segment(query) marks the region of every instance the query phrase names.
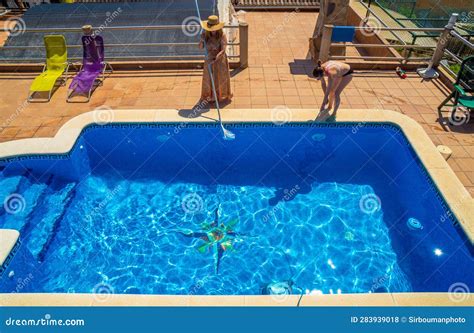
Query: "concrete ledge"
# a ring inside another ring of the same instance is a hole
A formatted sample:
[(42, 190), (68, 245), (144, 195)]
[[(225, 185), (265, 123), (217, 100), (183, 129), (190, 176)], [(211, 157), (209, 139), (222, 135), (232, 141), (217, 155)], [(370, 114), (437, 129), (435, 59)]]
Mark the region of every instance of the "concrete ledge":
[(0, 266), (2, 266), (10, 254), (12, 250), (15, 246), (19, 238), (20, 233), (16, 230), (6, 229), (0, 229)]
[(176, 306), (180, 307), (185, 306), (314, 306), (474, 306), (474, 299), (471, 294), (465, 294), (461, 300), (457, 300), (448, 293), (409, 293), (359, 294), (315, 295), (294, 295), (283, 297), (276, 297), (260, 295), (250, 296), (239, 296), (165, 295), (91, 294), (27, 294), (12, 293), (8, 294), (0, 294), (0, 306)]
[[(423, 163), (431, 177), (472, 243), (474, 237), (474, 201), (465, 188), (436, 148), (420, 124), (414, 120), (400, 113), (388, 110), (375, 109), (367, 110), (355, 110), (343, 109), (338, 111), (336, 122), (353, 123), (358, 126), (368, 123), (389, 123), (399, 127), (403, 132)], [(54, 138), (32, 138), (0, 143), (0, 158), (34, 154), (63, 154), (70, 151), (83, 129), (101, 119), (109, 119), (111, 123), (208, 123), (217, 117), (217, 112), (213, 109), (205, 113), (206, 118), (202, 117), (191, 119), (181, 117), (176, 109), (148, 110), (111, 110), (98, 108), (96, 111), (85, 113), (69, 120), (57, 133)], [(102, 296), (94, 298), (92, 294), (0, 294), (0, 300), (3, 305), (55, 305), (59, 306), (76, 305), (174, 305), (178, 306), (213, 305), (257, 305), (296, 306), (300, 296), (293, 295), (283, 300), (276, 300), (268, 296), (182, 296), (160, 295), (110, 295), (110, 300), (103, 301)], [(432, 305), (474, 305), (470, 293), (464, 302), (456, 302), (450, 299), (448, 293), (405, 293), (401, 294), (356, 294), (303, 296), (300, 305), (316, 306), (321, 305), (347, 306), (358, 305), (388, 306), (399, 305), (421, 306)], [(241, 122), (271, 122), (273, 109), (225, 109), (223, 113), (224, 123)], [(289, 122), (312, 122), (320, 111), (316, 109), (287, 109)], [(100, 113), (106, 113), (106, 117), (101, 116)]]

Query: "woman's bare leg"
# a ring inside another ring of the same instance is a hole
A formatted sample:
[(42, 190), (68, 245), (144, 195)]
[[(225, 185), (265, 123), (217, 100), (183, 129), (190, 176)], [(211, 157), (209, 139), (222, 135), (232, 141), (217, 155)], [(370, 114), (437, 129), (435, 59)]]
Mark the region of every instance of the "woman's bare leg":
[(340, 101), (340, 95), (345, 87), (350, 83), (353, 77), (351, 76), (353, 75), (347, 75), (349, 76), (342, 77), (342, 79), (338, 82), (340, 82), (336, 90), (335, 91), (335, 103), (334, 112), (337, 112), (338, 107), (339, 109)]
[(329, 100), (328, 107), (329, 111), (333, 107), (336, 96), (336, 93), (340, 85), (342, 80), (338, 78), (339, 79), (334, 79), (334, 82), (329, 93)]

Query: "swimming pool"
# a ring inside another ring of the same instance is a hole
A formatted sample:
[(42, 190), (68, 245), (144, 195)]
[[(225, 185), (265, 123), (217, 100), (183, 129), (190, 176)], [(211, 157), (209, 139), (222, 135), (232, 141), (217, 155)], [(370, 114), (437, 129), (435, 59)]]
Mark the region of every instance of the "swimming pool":
[[(389, 124), (294, 123), (279, 125), (265, 123), (235, 124), (230, 126), (238, 139), (224, 142), (216, 124), (115, 124), (90, 126), (85, 129), (69, 155), (27, 156), (1, 161), (0, 194), (5, 203), (0, 215), (0, 227), (20, 230), (22, 242), (14, 258), (2, 275), (0, 292), (90, 293), (104, 287), (118, 294), (255, 295), (265, 293), (271, 283), (286, 282), (295, 293), (447, 292), (453, 284), (461, 283), (473, 289), (472, 246), (441, 197), (400, 129)], [(31, 274), (29, 282), (19, 290), (17, 279)]]

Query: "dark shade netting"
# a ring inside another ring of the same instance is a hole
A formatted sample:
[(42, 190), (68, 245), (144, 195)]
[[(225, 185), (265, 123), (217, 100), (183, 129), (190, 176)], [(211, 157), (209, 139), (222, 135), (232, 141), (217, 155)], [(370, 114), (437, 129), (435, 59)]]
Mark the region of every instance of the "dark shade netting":
[[(167, 25), (198, 24), (197, 13), (195, 2), (187, 0), (169, 0), (159, 2), (109, 3), (46, 4), (32, 7), (22, 17), (26, 29), (59, 28), (79, 28), (87, 24), (92, 25), (95, 31), (97, 27), (138, 26), (158, 26)], [(195, 28), (189, 27), (170, 30), (116, 30), (98, 29), (98, 33), (104, 38), (106, 59), (128, 58), (128, 60), (147, 60), (154, 56), (170, 56), (176, 59), (184, 59), (203, 54), (202, 50), (198, 50), (199, 31)], [(4, 62), (33, 62), (26, 59), (44, 59), (45, 55), (43, 44), (43, 35), (48, 34), (61, 34), (65, 36), (68, 45), (81, 45), (82, 32), (65, 32), (37, 33), (21, 32), (22, 21), (18, 26), (20, 30), (11, 35), (6, 42), (4, 46), (38, 46), (38, 48), (17, 50), (0, 49), (0, 59)], [(214, 13), (213, 9), (215, 5), (213, 0), (198, 0), (199, 8), (203, 18)], [(196, 43), (196, 45), (180, 46), (155, 46), (149, 47), (132, 45), (140, 43)], [(82, 58), (82, 48), (68, 48), (69, 58)], [(111, 44), (124, 44), (120, 47), (107, 46)]]

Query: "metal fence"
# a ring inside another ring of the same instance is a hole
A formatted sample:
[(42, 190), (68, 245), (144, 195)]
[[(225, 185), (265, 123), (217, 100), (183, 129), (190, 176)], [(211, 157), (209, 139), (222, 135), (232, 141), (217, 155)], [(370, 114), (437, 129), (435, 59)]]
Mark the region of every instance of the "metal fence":
[(474, 55), (474, 43), (471, 42), (469, 38), (461, 35), (455, 31), (450, 31), (450, 37), (443, 51), (443, 57), (440, 64), (443, 68), (454, 77), (456, 76), (460, 67), (462, 60), (468, 57)]
[[(324, 25), (322, 39), (319, 57), (322, 61), (332, 60), (337, 60), (358, 59), (366, 61), (383, 61), (386, 63), (396, 63), (405, 64), (411, 62), (429, 62), (429, 68), (441, 66), (447, 70), (452, 76), (456, 76), (457, 72), (456, 68), (459, 67), (464, 58), (474, 54), (474, 43), (457, 31), (455, 23), (458, 15), (453, 13), (448, 23), (444, 28), (417, 28), (385, 27), (378, 27), (377, 31), (390, 31), (394, 33), (399, 31), (426, 32), (437, 35), (437, 40), (436, 45), (432, 46), (414, 45), (399, 45), (395, 46), (390, 44), (373, 44), (351, 43), (332, 43), (333, 25)], [(402, 54), (398, 56), (379, 57), (359, 55), (360, 56), (334, 55), (329, 54), (331, 49), (339, 47), (372, 48), (394, 49), (399, 48), (403, 50)], [(425, 57), (411, 56), (407, 50), (426, 50), (430, 50), (429, 57)], [(364, 25), (353, 28), (361, 30), (369, 31), (375, 27)], [(375, 30), (371, 31), (375, 34)]]
[[(382, 25), (387, 26), (385, 20), (380, 16), (384, 16), (389, 20), (397, 23), (400, 27), (407, 28), (442, 28), (447, 24), (449, 17), (442, 17), (438, 14), (433, 14), (432, 10), (420, 11), (416, 6), (417, 0), (359, 0), (360, 4), (366, 8), (366, 20), (371, 16), (377, 20)], [(460, 8), (458, 12), (462, 13), (461, 20), (455, 29), (465, 37), (474, 36), (474, 11)], [(406, 30), (411, 38), (402, 38), (397, 34), (393, 34), (396, 38), (397, 42), (414, 45), (422, 38), (424, 44), (430, 44), (432, 39), (437, 37), (437, 34), (426, 31)], [(457, 12), (451, 8), (450, 12)], [(378, 15), (376, 12), (374, 9), (378, 9)]]
[[(340, 55), (338, 56), (330, 55), (330, 49), (333, 48), (343, 47), (364, 48), (372, 48), (395, 49), (394, 45), (381, 43), (375, 44), (351, 43), (333, 43), (331, 42), (334, 25), (325, 25), (323, 31), (320, 53), (319, 56), (322, 61), (333, 60), (339, 60), (356, 59), (374, 61), (381, 61), (405, 63), (412, 62), (428, 61), (432, 57), (421, 57), (411, 56), (410, 50), (426, 49), (431, 50), (436, 49), (436, 46), (408, 45), (406, 43), (395, 47), (404, 50), (400, 56), (387, 56), (383, 57), (373, 56), (366, 56), (362, 55), (356, 56)], [(388, 27), (381, 27), (375, 28), (367, 25), (354, 27), (356, 31), (361, 30), (375, 35), (377, 31), (389, 31), (393, 33), (400, 31), (414, 31), (436, 33), (439, 35), (445, 30), (442, 28), (414, 28)]]
[[(231, 49), (237, 51), (228, 55), (228, 59), (238, 61), (241, 67), (247, 67), (248, 63), (248, 24), (243, 22), (238, 25), (228, 25), (224, 28), (231, 29), (237, 29), (239, 37), (237, 41), (228, 44)], [(92, 27), (93, 31), (118, 31), (122, 30), (131, 31), (177, 30), (188, 29), (200, 29), (199, 25), (158, 25), (154, 26), (125, 26), (103, 27)], [(205, 55), (200, 55), (173, 56), (161, 55), (154, 55), (135, 57), (108, 57), (107, 60), (119, 62), (126, 61), (159, 61), (188, 60), (203, 60)], [(198, 47), (198, 43), (167, 42), (169, 43), (135, 43), (126, 45), (122, 44), (107, 43), (105, 48), (141, 47), (149, 48), (162, 47), (168, 47), (193, 46)], [(54, 34), (79, 33), (83, 32), (81, 28), (33, 28), (22, 31), (23, 34), (30, 33)], [(20, 57), (16, 58), (0, 59), (0, 62), (7, 63), (43, 63), (45, 58), (26, 58)], [(28, 46), (30, 45), (18, 46), (4, 46), (0, 48), (2, 50), (20, 50), (37, 49), (39, 46)], [(67, 49), (81, 49), (83, 45), (67, 45)], [(83, 58), (70, 58), (71, 61), (79, 61)], [(3, 28), (4, 31), (8, 32), (9, 28)]]
[(319, 9), (320, 5), (320, 0), (232, 0), (232, 3), (237, 10), (244, 9), (244, 10), (261, 9), (289, 9), (314, 10)]

